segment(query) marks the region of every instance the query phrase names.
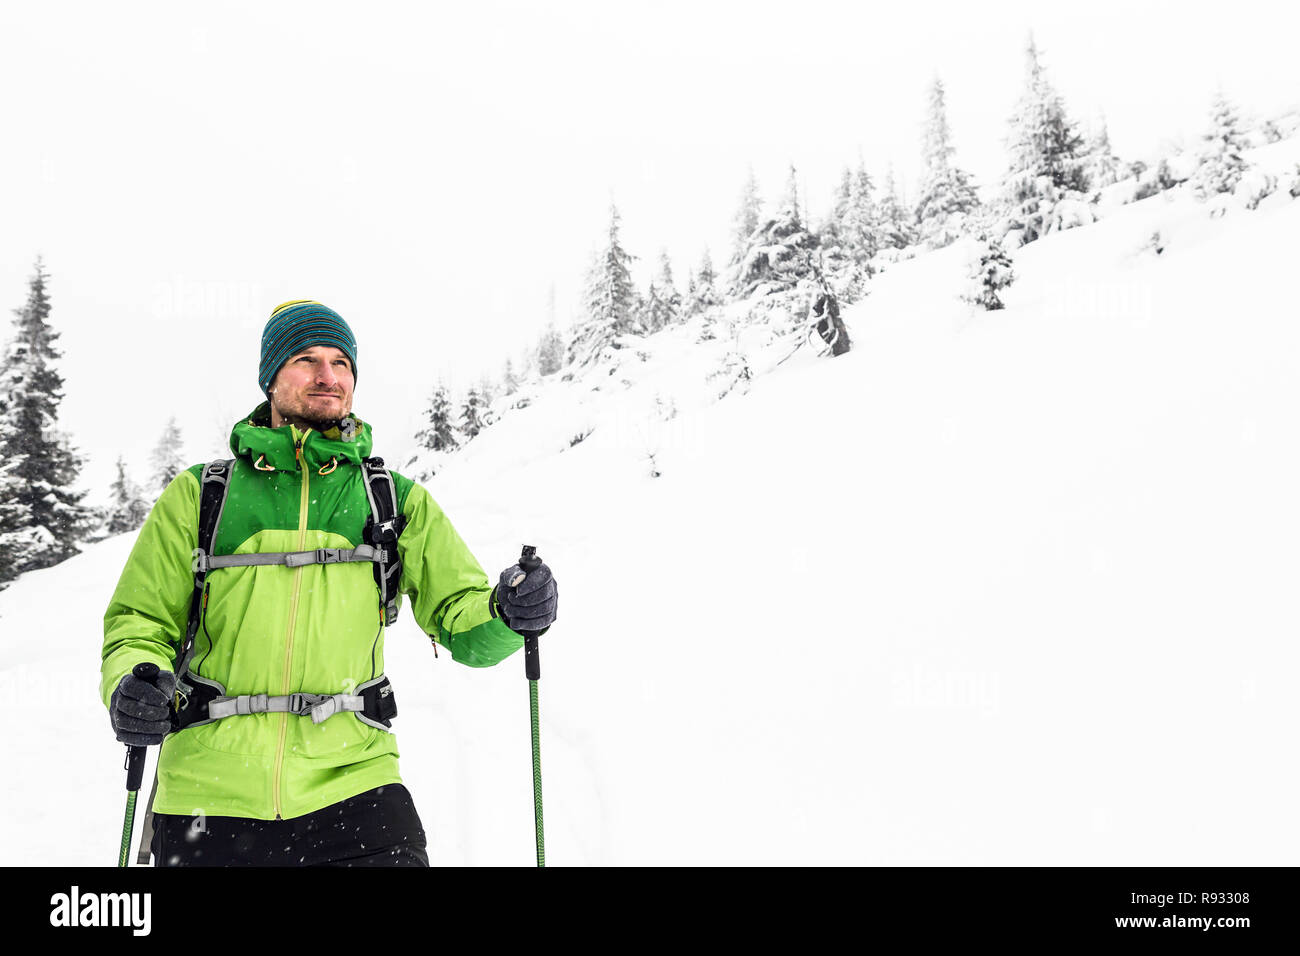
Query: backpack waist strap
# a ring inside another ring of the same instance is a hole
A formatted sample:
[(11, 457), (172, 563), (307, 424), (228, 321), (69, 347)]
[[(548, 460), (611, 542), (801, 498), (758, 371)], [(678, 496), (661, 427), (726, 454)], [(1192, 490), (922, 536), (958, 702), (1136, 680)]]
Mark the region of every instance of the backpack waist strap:
[(311, 717), (313, 723), (318, 724), (338, 713), (353, 712), (362, 722), (386, 730), (398, 712), (389, 679), (383, 675), (357, 686), (352, 693), (318, 694), (303, 692), (285, 695), (256, 694), (229, 696), (218, 682), (197, 675), (187, 670), (177, 682), (177, 698), (174, 716), (174, 730), (181, 730), (233, 716), (263, 713), (285, 713)]
[(310, 716), (314, 724), (318, 724), (339, 712), (364, 712), (365, 700), (361, 696), (341, 693), (330, 695), (296, 693), (282, 696), (270, 696), (265, 694), (219, 697), (209, 702), (207, 712), (209, 719), (218, 719), (230, 716), (258, 713), (289, 713), (301, 716)]

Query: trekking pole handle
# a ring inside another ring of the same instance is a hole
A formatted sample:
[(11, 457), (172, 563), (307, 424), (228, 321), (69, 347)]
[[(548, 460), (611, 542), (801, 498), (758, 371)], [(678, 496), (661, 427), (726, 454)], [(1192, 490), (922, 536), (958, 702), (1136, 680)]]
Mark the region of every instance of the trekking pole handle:
[[(539, 632), (529, 631), (521, 631), (524, 641), (526, 676), (531, 682), (540, 679), (540, 663), (538, 645)], [(543, 561), (536, 554), (536, 546), (524, 545), (522, 549), (519, 565), (523, 572), (510, 582), (511, 587), (517, 587), (523, 580), (527, 573), (542, 565)]]
[[(143, 778), (147, 748), (143, 746), (128, 746), (125, 767), (127, 774), (126, 791), (140, 791)], [(149, 661), (135, 665), (132, 672), (136, 678), (152, 683), (156, 680), (159, 673), (159, 666)]]

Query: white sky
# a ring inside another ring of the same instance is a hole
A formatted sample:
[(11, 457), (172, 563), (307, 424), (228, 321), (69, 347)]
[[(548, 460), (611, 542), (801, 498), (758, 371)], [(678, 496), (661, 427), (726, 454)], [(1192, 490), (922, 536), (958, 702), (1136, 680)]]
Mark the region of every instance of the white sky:
[(180, 416), (192, 461), (210, 457), (232, 420), (260, 401), (256, 375), (260, 330), (273, 305), (291, 298), (318, 298), (344, 315), (359, 338), (357, 413), (376, 424), (378, 453), (407, 439), (435, 376), (466, 385), (533, 342), (545, 321), (547, 290), (554, 282), (561, 325), (570, 320), (589, 254), (605, 230), (611, 196), (623, 214), (624, 240), (645, 276), (666, 248), (682, 281), (707, 244), (720, 264), (746, 166), (752, 162), (766, 198), (779, 192), (791, 161), (819, 216), (841, 168), (861, 154), (879, 182), (892, 161), (909, 187), (916, 177), (926, 86), (936, 71), (945, 83), (957, 161), (987, 184), (1002, 170), (1002, 138), (1021, 87), (1025, 38), (1032, 28), (1050, 76), (1074, 117), (1085, 122), (1104, 111), (1115, 150), (1127, 160), (1200, 133), (1217, 84), (1248, 114), (1270, 114), (1300, 103), (1300, 9), (1288, 3), (1113, 3), (747, 3), (502, 3), (10, 4), (0, 9), (0, 105), (8, 142), (0, 154), (0, 309), (19, 307), (36, 253), (45, 255), (69, 381), (62, 420), (90, 461), (86, 480), (104, 487), (120, 450), (144, 472), (144, 459), (170, 413)]

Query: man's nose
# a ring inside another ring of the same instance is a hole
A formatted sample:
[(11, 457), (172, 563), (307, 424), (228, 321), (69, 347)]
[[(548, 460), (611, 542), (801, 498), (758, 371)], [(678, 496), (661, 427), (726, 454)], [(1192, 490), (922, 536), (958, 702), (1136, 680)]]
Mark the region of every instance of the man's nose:
[(315, 382), (318, 385), (333, 388), (339, 387), (339, 379), (332, 364), (328, 362), (324, 362), (319, 364)]

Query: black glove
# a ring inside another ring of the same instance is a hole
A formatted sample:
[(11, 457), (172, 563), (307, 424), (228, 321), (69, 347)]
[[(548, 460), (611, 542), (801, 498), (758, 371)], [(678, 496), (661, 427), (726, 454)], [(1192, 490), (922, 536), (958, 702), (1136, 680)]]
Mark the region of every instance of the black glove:
[(509, 627), (517, 632), (542, 632), (555, 621), (558, 596), (556, 582), (548, 566), (543, 563), (526, 574), (516, 587), (511, 583), (525, 574), (517, 563), (501, 573), (499, 584), (494, 589), (494, 602), (500, 612), (501, 617)]
[(171, 729), (170, 706), (176, 683), (175, 675), (168, 671), (160, 671), (152, 683), (129, 674), (123, 677), (110, 699), (110, 718), (117, 740), (130, 746), (149, 746), (161, 744), (165, 736)]

